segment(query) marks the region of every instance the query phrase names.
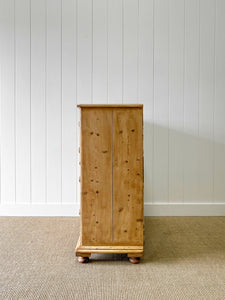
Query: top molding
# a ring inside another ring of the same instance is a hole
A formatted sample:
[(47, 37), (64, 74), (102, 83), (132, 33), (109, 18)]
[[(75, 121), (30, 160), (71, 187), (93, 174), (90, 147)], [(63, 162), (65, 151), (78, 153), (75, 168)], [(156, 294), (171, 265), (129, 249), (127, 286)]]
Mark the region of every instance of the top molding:
[(80, 104), (78, 105), (77, 106), (77, 107), (82, 108), (143, 108), (143, 104), (128, 104), (124, 105), (114, 104), (103, 105), (101, 104)]

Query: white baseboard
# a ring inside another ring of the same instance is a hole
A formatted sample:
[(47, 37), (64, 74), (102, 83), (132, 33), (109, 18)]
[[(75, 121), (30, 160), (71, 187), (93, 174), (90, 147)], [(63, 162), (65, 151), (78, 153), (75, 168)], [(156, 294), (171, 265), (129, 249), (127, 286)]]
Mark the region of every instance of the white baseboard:
[(4, 204), (0, 205), (0, 216), (79, 216), (79, 209), (80, 205), (78, 204), (14, 204), (16, 205), (10, 204)]
[[(211, 204), (205, 203), (198, 203), (194, 204), (190, 203), (179, 203), (173, 204), (157, 203), (145, 203), (144, 208), (144, 212), (145, 216), (225, 216), (225, 203), (215, 203)], [(0, 204), (0, 216), (79, 216), (79, 204)]]
[(173, 203), (169, 204), (163, 203), (155, 203), (149, 204), (151, 203), (146, 203), (144, 206), (144, 212), (145, 216), (225, 216), (225, 203), (215, 203), (211, 204), (207, 203)]

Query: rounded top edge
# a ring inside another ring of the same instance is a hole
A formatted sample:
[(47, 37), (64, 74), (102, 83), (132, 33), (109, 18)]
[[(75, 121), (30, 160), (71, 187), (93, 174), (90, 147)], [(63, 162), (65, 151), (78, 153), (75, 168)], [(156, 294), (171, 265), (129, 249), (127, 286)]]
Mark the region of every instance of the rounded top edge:
[(78, 104), (77, 107), (82, 108), (143, 108), (143, 104)]

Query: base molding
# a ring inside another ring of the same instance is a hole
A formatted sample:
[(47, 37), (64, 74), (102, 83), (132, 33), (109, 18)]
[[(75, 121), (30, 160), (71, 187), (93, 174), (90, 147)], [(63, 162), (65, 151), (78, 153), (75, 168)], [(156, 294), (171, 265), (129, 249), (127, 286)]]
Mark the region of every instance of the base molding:
[[(169, 203), (145, 203), (144, 208), (144, 215), (147, 216), (225, 216), (225, 203)], [(2, 203), (0, 206), (0, 216), (66, 216), (70, 217), (75, 216), (79, 216), (79, 210), (80, 206), (79, 204), (63, 203), (64, 204), (58, 203), (47, 204), (43, 203), (31, 204), (27, 203), (15, 204), (6, 204)]]
[(85, 245), (85, 246), (81, 244), (80, 237), (79, 237), (75, 251), (77, 257), (78, 256), (85, 256), (85, 258), (87, 253), (89, 257), (89, 254), (96, 253), (113, 253), (124, 254), (122, 253), (128, 254), (128, 258), (130, 256), (136, 256), (140, 257), (143, 256), (143, 246), (117, 246), (111, 245), (107, 246), (91, 246)]

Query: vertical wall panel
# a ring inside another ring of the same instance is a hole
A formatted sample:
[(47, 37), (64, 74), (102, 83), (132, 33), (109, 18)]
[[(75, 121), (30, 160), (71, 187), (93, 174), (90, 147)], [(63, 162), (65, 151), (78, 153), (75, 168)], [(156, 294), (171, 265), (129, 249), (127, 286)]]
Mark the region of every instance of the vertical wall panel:
[(184, 88), (184, 202), (198, 202), (199, 198), (198, 194), (199, 184), (199, 156), (198, 145), (199, 141), (198, 137), (198, 133), (199, 96), (199, 1), (191, 0), (185, 2), (185, 53)]
[(46, 30), (46, 5), (45, 0), (36, 1), (32, 0), (31, 3), (31, 199), (32, 203), (41, 203), (46, 201), (46, 113), (45, 109), (46, 103)]
[(14, 17), (15, 9), (13, 0), (0, 2), (1, 30), (1, 92), (2, 90), (1, 97), (1, 203), (14, 203), (16, 199), (15, 182), (15, 141), (15, 65), (15, 21)]
[(215, 47), (214, 42), (215, 38), (214, 34), (215, 30), (215, 0), (200, 0), (200, 37), (199, 42), (200, 40), (199, 72), (200, 70), (199, 79), (199, 142), (198, 149), (200, 154), (199, 157), (199, 202), (210, 202), (213, 198), (213, 128), (214, 106), (214, 93), (215, 89), (214, 80), (215, 56), (214, 49)]
[(19, 203), (23, 202), (30, 203), (30, 0), (16, 0), (15, 13), (15, 42), (16, 46), (15, 59), (15, 76), (16, 80), (15, 91), (15, 96), (16, 100), (15, 107), (16, 137), (16, 202)]
[(147, 178), (147, 184), (144, 185), (145, 202), (152, 202), (153, 162), (153, 96), (154, 98), (153, 89), (153, 38), (154, 34), (153, 21), (154, 20), (153, 13), (153, 0), (139, 0), (139, 51), (138, 49), (139, 56), (139, 64), (138, 68), (139, 72), (138, 89), (138, 102), (144, 104), (144, 108), (143, 112), (144, 116), (144, 154), (148, 156), (144, 160), (144, 177)]
[(225, 1), (221, 0), (216, 0), (216, 25), (215, 48), (215, 103), (214, 126), (214, 143), (215, 141), (214, 150), (215, 169), (214, 178), (214, 201), (224, 203), (225, 197), (225, 54), (225, 37), (224, 33), (225, 23)]
[[(77, 0), (77, 28), (76, 32), (77, 52), (77, 92), (77, 104), (88, 103), (93, 103), (92, 95), (93, 97), (92, 73), (93, 74), (93, 29), (93, 0)], [(79, 163), (80, 157), (79, 153), (77, 151), (77, 178), (81, 177), (80, 176), (80, 167)], [(80, 129), (81, 128), (77, 127), (77, 147), (78, 149), (80, 139)], [(78, 203), (80, 200), (80, 185), (78, 182), (77, 187), (77, 197)], [(79, 122), (79, 118), (80, 114), (77, 108), (77, 118), (76, 125), (78, 126)]]
[(29, 203), (34, 204), (78, 204), (80, 196), (78, 180), (80, 171), (78, 150), (80, 135), (78, 124), (79, 112), (76, 108), (76, 104), (89, 103), (144, 103), (145, 203), (191, 203), (224, 203), (225, 187), (225, 100), (225, 62), (224, 58), (225, 48), (224, 30), (225, 26), (225, 5), (223, 0), (57, 0), (0, 0), (0, 78), (1, 102), (0, 117), (1, 205)]
[(108, 20), (107, 15), (108, 15), (107, 11), (108, 7), (108, 0), (93, 0), (93, 103), (107, 103), (108, 99), (107, 82), (108, 65), (107, 44), (107, 40), (108, 28), (107, 24)]
[(47, 0), (47, 47), (46, 52), (47, 56), (46, 67), (46, 112), (47, 116), (46, 120), (47, 144), (47, 202), (61, 202), (62, 182), (61, 174), (62, 170), (62, 117), (61, 113), (62, 105), (62, 98), (61, 63), (62, 63), (61, 50), (61, 0)]
[(136, 103), (138, 100), (138, 40), (138, 23), (139, 13), (138, 0), (123, 0), (124, 4), (123, 11), (123, 99), (124, 103)]
[(170, 0), (169, 17), (169, 93), (169, 156), (169, 202), (174, 203), (183, 201), (183, 149), (183, 109), (183, 98), (184, 66), (184, 0)]
[(169, 80), (168, 76), (169, 66), (169, 54), (168, 50), (169, 44), (169, 18), (168, 20), (169, 10), (168, 1), (164, 0), (155, 1), (155, 5), (154, 40), (154, 164), (153, 192), (154, 202), (168, 202), (168, 84)]
[(77, 98), (78, 104), (83, 103), (92, 103), (92, 72), (93, 64), (92, 66), (93, 61), (92, 56), (92, 16), (92, 0), (77, 0), (77, 7), (78, 11), (77, 20)]
[(76, 129), (77, 127), (75, 123), (76, 117), (76, 13), (76, 1), (72, 0), (64, 0), (62, 3), (62, 71), (62, 201), (65, 203), (72, 203), (76, 202), (76, 184), (77, 180), (76, 175), (76, 153), (77, 149), (76, 140)]
[(119, 0), (108, 1), (108, 103), (122, 103), (122, 90), (123, 92), (122, 83), (123, 83), (122, 79), (123, 57), (123, 45), (122, 47), (123, 41), (122, 42), (123, 34), (123, 1)]

